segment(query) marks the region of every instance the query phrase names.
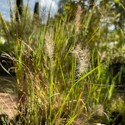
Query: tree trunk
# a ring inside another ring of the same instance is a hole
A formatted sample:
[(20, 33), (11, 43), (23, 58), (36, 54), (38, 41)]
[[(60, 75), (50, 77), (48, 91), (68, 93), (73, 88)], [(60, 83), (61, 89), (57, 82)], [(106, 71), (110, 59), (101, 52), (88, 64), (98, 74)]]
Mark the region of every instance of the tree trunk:
[(22, 17), (23, 9), (23, 0), (16, 0), (16, 7), (15, 20), (18, 21), (20, 21), (18, 20)]
[(33, 23), (36, 24), (38, 24), (40, 21), (39, 8), (39, 2), (36, 2), (34, 8)]

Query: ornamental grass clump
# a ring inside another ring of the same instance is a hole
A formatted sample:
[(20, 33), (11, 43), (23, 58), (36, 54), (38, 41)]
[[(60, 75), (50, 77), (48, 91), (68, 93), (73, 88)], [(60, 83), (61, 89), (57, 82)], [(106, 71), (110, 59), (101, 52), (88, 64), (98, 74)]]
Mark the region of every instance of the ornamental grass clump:
[[(108, 35), (101, 35), (104, 34), (108, 34), (100, 23), (94, 16), (96, 16), (96, 5), (93, 9), (93, 11), (86, 12), (82, 20), (81, 18), (83, 11), (80, 5), (78, 5), (75, 20), (68, 21), (66, 16), (62, 16), (59, 20), (50, 18), (47, 24), (38, 24), (41, 26), (37, 27), (35, 23), (27, 30), (30, 32), (25, 32), (25, 28), (29, 26), (25, 21), (20, 25), (22, 29), (18, 32), (15, 28), (17, 27), (4, 27), (4, 33), (7, 30), (12, 31), (12, 40), (14, 44), (14, 48), (11, 52), (12, 59), (14, 59), (14, 62), (19, 99), (18, 104), (19, 105), (18, 110), (19, 114), (20, 124), (29, 125), (58, 125), (62, 124), (71, 125), (73, 124), (78, 125), (90, 125), (96, 122), (100, 124), (103, 120), (108, 121), (108, 114), (111, 114), (106, 110), (111, 107), (108, 105), (111, 104), (113, 90), (108, 82), (106, 75), (106, 70), (108, 62), (105, 56), (99, 55), (99, 51), (103, 53), (103, 48), (99, 46), (95, 47), (93, 43), (104, 41), (106, 36), (108, 37)], [(96, 21), (93, 27), (93, 21), (96, 20)], [(17, 26), (12, 22), (12, 26)], [(99, 25), (95, 28), (95, 24)]]

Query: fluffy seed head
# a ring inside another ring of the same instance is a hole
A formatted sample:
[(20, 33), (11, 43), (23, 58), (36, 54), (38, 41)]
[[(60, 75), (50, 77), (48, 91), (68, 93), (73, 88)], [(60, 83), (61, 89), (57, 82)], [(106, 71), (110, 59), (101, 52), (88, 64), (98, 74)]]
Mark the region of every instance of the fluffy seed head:
[(75, 18), (75, 22), (76, 30), (74, 31), (78, 32), (79, 32), (79, 31), (81, 24), (81, 16), (83, 11), (81, 5), (78, 5)]
[(52, 58), (54, 53), (54, 45), (55, 47), (53, 39), (51, 34), (47, 32), (45, 36), (45, 46), (44, 46), (46, 54), (47, 54), (49, 58)]
[(79, 78), (83, 73), (87, 72), (88, 68), (90, 64), (90, 62), (89, 57), (90, 53), (88, 49), (88, 48), (81, 49), (81, 45), (79, 44), (78, 44), (75, 49), (75, 50), (72, 51), (72, 52), (75, 56), (77, 60), (76, 64), (77, 62), (76, 67), (76, 78)]

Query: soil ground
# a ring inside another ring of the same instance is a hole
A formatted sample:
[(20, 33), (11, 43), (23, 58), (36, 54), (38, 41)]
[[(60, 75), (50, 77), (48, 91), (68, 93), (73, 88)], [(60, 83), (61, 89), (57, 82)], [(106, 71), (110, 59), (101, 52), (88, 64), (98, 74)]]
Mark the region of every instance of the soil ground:
[(16, 80), (12, 77), (8, 76), (4, 77), (6, 76), (0, 76), (0, 114), (6, 114), (8, 115), (10, 119), (14, 117), (17, 113), (17, 98), (18, 100), (16, 85)]

